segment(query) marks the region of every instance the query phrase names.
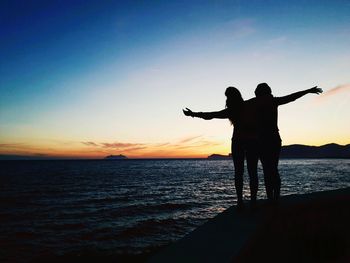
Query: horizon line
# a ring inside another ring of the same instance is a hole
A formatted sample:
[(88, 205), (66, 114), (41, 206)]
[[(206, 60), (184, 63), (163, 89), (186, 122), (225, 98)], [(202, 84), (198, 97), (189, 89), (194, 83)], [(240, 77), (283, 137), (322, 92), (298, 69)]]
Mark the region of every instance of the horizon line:
[[(119, 156), (121, 155), (126, 157), (126, 159), (120, 159), (121, 160), (145, 160), (170, 159), (168, 160), (175, 159), (211, 159), (207, 157), (214, 155), (218, 155), (224, 157), (230, 157), (230, 152), (226, 154), (211, 153), (204, 156), (191, 156), (193, 157), (187, 156), (152, 156), (148, 157), (146, 156), (142, 157), (134, 156), (127, 156), (123, 154), (107, 154), (103, 156), (64, 156), (36, 155), (6, 154), (0, 154), (0, 161), (11, 160), (109, 160), (105, 157), (112, 156)], [(334, 143), (328, 143), (323, 145), (317, 146), (313, 145), (297, 144), (283, 145), (282, 147), (294, 146), (296, 145), (300, 146), (317, 147), (321, 147), (329, 145), (345, 146), (349, 146), (350, 144), (343, 144), (345, 145)], [(114, 161), (118, 159), (109, 159)]]

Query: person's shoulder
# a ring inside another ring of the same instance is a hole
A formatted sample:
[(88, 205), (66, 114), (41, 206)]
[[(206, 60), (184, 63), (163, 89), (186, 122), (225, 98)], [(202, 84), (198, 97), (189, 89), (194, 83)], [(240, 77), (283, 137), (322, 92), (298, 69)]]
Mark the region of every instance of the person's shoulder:
[(253, 104), (257, 102), (256, 97), (249, 99), (244, 101), (244, 102), (246, 105)]
[(255, 102), (258, 106), (259, 107), (270, 107), (268, 106), (273, 105), (278, 101), (274, 98), (276, 97), (270, 96), (263, 96), (259, 97), (255, 97)]
[(272, 97), (272, 99), (273, 103), (279, 105), (281, 102), (282, 101), (284, 100), (284, 97)]

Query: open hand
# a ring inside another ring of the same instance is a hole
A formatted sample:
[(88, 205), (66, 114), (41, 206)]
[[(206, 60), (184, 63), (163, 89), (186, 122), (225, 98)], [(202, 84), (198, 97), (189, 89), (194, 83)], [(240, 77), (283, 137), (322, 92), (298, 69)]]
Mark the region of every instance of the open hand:
[(312, 88), (308, 91), (311, 93), (319, 94), (323, 92), (324, 91), (320, 88), (316, 88), (318, 87), (316, 86)]
[(189, 116), (193, 117), (194, 116), (192, 111), (188, 108), (185, 109), (187, 110), (183, 110), (183, 113), (187, 116)]

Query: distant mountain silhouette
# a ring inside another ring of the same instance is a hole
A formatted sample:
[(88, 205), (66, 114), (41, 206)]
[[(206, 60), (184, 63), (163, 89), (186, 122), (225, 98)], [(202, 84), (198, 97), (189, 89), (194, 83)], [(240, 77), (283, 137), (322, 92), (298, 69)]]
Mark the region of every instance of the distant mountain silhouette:
[(283, 146), (281, 152), (281, 157), (284, 158), (350, 158), (350, 144), (346, 145), (340, 145), (333, 143), (328, 144), (321, 146), (312, 146), (302, 145), (294, 144), (296, 145)]
[[(4, 154), (0, 154), (0, 160), (45, 160), (49, 159), (49, 157), (44, 156), (32, 155), (34, 156), (26, 155), (18, 155)], [(52, 159), (54, 159), (55, 158), (50, 158)]]
[[(333, 143), (320, 146), (313, 146), (294, 144), (295, 145), (282, 146), (281, 153), (281, 158), (350, 158), (350, 144), (346, 145), (340, 145)], [(209, 156), (208, 155), (208, 159), (231, 159), (231, 154), (227, 155), (213, 154)]]
[(4, 154), (0, 154), (0, 161), (15, 160), (27, 160), (29, 161), (34, 160), (32, 161), (39, 160), (80, 160), (84, 158), (78, 156), (76, 157), (56, 156), (52, 156), (43, 154), (31, 155), (20, 155)]
[(125, 156), (120, 154), (121, 155), (110, 155), (105, 157), (104, 159), (113, 160), (122, 160), (129, 159)]

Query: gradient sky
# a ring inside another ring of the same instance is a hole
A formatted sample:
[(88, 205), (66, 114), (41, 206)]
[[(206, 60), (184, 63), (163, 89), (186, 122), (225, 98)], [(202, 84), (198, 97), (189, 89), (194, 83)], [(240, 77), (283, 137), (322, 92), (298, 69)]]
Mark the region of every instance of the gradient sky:
[(224, 90), (228, 86), (237, 86), (246, 100), (253, 97), (256, 84), (267, 81), (276, 97), (317, 85), (326, 91), (322, 96), (309, 95), (291, 104), (279, 108), (279, 126), (284, 145), (297, 144), (320, 145), (333, 142), (343, 144), (350, 144), (350, 1), (121, 1), (76, 1), (0, 1), (0, 154), (97, 158), (112, 154), (124, 154), (131, 157), (203, 157), (213, 153), (228, 154), (232, 129), (228, 120), (215, 120), (207, 121), (185, 117), (180, 109), (188, 107), (196, 111), (223, 110), (225, 102)]

